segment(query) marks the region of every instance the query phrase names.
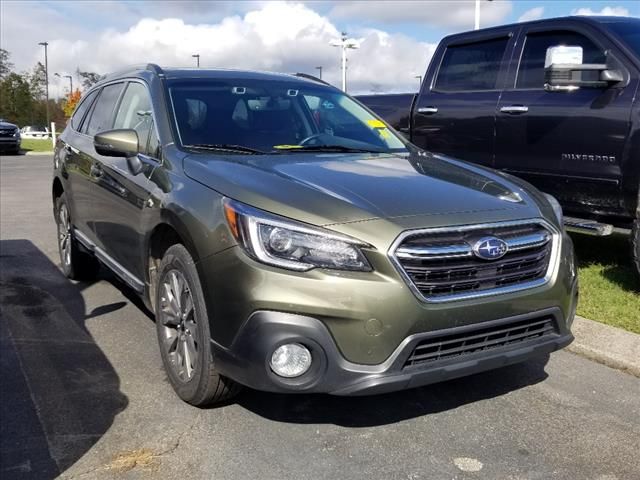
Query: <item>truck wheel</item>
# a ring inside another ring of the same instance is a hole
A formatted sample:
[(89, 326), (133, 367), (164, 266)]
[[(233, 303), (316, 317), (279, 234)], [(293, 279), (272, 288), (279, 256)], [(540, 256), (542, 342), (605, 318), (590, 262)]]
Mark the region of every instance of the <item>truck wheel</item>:
[(160, 263), (155, 301), (156, 327), (161, 355), (164, 367), (170, 382), (175, 391), (182, 400), (195, 406), (204, 406), (224, 402), (237, 394), (240, 386), (217, 372), (211, 349), (209, 322), (201, 284), (192, 257), (183, 245), (177, 244), (169, 248)]
[(640, 217), (635, 220), (631, 234), (632, 262), (639, 277), (640, 275)]
[(99, 270), (99, 261), (91, 254), (81, 250), (74, 236), (70, 214), (64, 193), (54, 201), (56, 206), (55, 213), (55, 217), (57, 228), (58, 247), (61, 261), (62, 270), (66, 277), (75, 280), (91, 280), (95, 278)]

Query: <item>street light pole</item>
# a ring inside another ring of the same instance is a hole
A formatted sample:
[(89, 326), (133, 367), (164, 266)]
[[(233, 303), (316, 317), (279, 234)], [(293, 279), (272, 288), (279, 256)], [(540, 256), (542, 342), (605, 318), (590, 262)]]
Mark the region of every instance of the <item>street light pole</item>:
[[(477, 30), (480, 28), (480, 10), (481, 0), (475, 0), (475, 25), (474, 29)], [(494, 1), (492, 0), (486, 0), (489, 1)]]
[(347, 55), (346, 53), (347, 49), (356, 49), (360, 47), (355, 40), (347, 38), (347, 34), (343, 31), (340, 39), (337, 39), (330, 42), (330, 45), (342, 48), (342, 89), (345, 93), (347, 89), (346, 70), (347, 72)]
[(57, 72), (53, 74), (56, 76), (60, 78), (68, 78), (70, 82), (70, 96), (73, 91), (73, 82), (72, 78), (74, 78), (70, 75), (66, 75), (62, 76), (58, 73)]
[(321, 81), (322, 77), (322, 71), (323, 67), (321, 66), (316, 66), (318, 67), (314, 67), (319, 71), (319, 78)]
[(415, 78), (419, 80), (419, 87), (421, 86), (422, 82), (422, 75), (417, 75), (413, 78)]
[(195, 58), (196, 58), (197, 66), (198, 69), (200, 66), (200, 54), (193, 54), (192, 57)]
[(47, 52), (48, 42), (40, 42), (39, 45), (44, 46), (45, 60), (45, 76), (46, 98), (46, 115), (47, 129), (49, 126), (49, 91), (48, 68), (48, 54)]

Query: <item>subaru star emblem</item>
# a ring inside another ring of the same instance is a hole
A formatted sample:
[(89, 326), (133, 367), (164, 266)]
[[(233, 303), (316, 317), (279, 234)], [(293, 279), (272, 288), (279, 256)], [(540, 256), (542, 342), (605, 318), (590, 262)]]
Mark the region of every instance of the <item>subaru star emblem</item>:
[(495, 260), (503, 257), (508, 252), (508, 246), (505, 241), (495, 237), (483, 237), (473, 245), (473, 251), (476, 256), (482, 259), (489, 260)]

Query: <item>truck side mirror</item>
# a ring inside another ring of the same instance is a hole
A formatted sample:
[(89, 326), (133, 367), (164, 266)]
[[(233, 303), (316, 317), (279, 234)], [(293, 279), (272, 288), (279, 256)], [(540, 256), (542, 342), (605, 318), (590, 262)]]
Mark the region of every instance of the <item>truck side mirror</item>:
[(582, 63), (583, 57), (583, 49), (579, 46), (552, 46), (547, 49), (545, 60), (545, 90), (553, 92), (562, 91), (573, 91), (579, 88), (606, 88), (613, 84), (623, 81), (623, 75), (620, 70), (611, 68), (606, 64), (588, 64)]

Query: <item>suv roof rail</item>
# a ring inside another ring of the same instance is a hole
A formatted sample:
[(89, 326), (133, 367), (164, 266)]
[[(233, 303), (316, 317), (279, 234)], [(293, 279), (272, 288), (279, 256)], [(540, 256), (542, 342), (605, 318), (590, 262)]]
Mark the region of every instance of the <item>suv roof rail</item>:
[(146, 70), (151, 71), (155, 73), (160, 76), (164, 76), (164, 72), (162, 68), (156, 64), (152, 63), (148, 63), (145, 68)]
[(319, 82), (325, 85), (332, 86), (329, 83), (313, 75), (305, 73), (301, 73), (299, 72), (294, 74), (294, 76), (304, 78), (318, 82)]

